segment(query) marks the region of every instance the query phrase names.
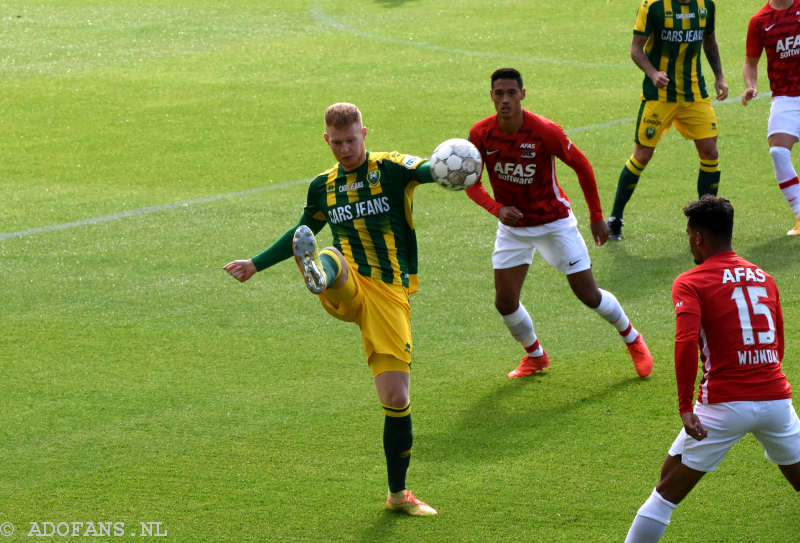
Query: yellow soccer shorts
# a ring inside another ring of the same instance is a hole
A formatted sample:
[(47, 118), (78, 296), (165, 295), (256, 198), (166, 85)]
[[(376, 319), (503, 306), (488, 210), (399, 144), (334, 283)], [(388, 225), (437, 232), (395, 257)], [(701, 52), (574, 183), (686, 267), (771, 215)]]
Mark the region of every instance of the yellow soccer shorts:
[(673, 123), (686, 140), (699, 140), (718, 136), (718, 126), (717, 119), (709, 98), (697, 101), (687, 102), (670, 102), (642, 100), (637, 120), (635, 142), (645, 147), (654, 147)]
[(326, 291), (319, 295), (320, 301), (327, 312), (340, 321), (356, 323), (361, 330), (363, 346), (373, 377), (387, 371), (402, 371), (410, 374), (412, 346), (410, 319), (409, 292), (406, 287), (385, 283), (383, 280), (362, 276), (351, 265), (345, 286), (340, 289)]

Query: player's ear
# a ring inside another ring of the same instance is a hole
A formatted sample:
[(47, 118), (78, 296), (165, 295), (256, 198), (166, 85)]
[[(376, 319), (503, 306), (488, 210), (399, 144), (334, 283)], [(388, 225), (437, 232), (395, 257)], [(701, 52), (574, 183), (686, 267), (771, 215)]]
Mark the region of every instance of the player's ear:
[(365, 140), (368, 131), (366, 127), (362, 127), (362, 136)]
[(323, 136), (327, 144), (330, 145), (330, 141), (329, 136), (327, 133), (324, 133)]
[(520, 100), (524, 100), (526, 96), (526, 90), (524, 87), (521, 91), (521, 96)]

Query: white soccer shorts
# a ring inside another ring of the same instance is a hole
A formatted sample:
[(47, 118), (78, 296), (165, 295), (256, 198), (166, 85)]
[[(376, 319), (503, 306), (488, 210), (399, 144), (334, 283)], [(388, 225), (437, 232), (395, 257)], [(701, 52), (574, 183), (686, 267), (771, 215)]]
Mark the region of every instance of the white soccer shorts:
[(800, 462), (800, 422), (790, 399), (767, 401), (745, 401), (695, 405), (695, 413), (708, 433), (705, 439), (698, 441), (691, 437), (682, 429), (669, 451), (670, 456), (681, 455), (681, 462), (689, 468), (704, 472), (713, 472), (723, 460), (732, 446), (739, 441), (748, 433), (752, 433), (764, 449), (766, 458), (775, 465), (790, 465)]
[(800, 139), (800, 97), (777, 96), (772, 98), (768, 126), (768, 137), (776, 133), (783, 133), (795, 136), (796, 138)]
[(577, 228), (577, 220), (570, 211), (569, 217), (538, 226), (522, 227), (510, 227), (498, 222), (498, 227), (492, 261), (494, 269), (505, 269), (531, 263), (537, 250), (549, 265), (567, 275), (577, 273), (590, 268), (591, 263), (586, 245)]

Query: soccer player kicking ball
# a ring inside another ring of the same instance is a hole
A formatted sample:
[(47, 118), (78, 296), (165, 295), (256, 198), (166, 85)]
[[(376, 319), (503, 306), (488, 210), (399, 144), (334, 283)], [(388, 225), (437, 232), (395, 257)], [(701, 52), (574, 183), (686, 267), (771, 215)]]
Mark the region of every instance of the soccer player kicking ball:
[[(708, 195), (684, 207), (690, 250), (698, 266), (678, 276), (673, 285), (672, 293), (676, 316), (675, 361), (680, 413), (683, 426), (662, 467), (660, 482), (638, 512), (628, 533), (625, 543), (653, 543), (660, 540), (668, 525), (672, 512), (705, 474), (716, 469), (732, 446), (750, 432), (765, 449), (767, 459), (776, 464), (793, 487), (800, 493), (800, 422), (792, 404), (790, 387), (780, 367), (784, 352), (784, 325), (778, 290), (772, 277), (755, 265), (739, 257), (731, 247), (734, 211), (728, 200)], [(693, 412), (692, 400), (698, 367), (697, 359), (698, 345), (704, 371)]]
[(643, 0), (638, 12), (631, 49), (631, 56), (634, 62), (645, 74), (635, 135), (635, 151), (621, 172), (609, 223), (609, 240), (616, 241), (622, 240), (623, 212), (638, 183), (640, 176), (654, 154), (655, 148), (664, 133), (673, 123), (686, 140), (694, 140), (700, 159), (697, 187), (698, 197), (707, 194), (717, 195), (720, 178), (719, 162), (716, 141), (718, 132), (717, 119), (708, 97), (700, 62), (700, 51), (702, 46), (715, 77), (716, 98), (721, 101), (728, 96), (728, 88), (724, 80), (715, 32), (715, 3), (711, 0)]
[(800, 235), (800, 182), (791, 162), (791, 151), (795, 142), (800, 138), (800, 0), (771, 0), (751, 18), (748, 29), (745, 61), (743, 70), (746, 89), (742, 96), (742, 104), (746, 106), (749, 101), (757, 96), (757, 66), (764, 48), (767, 52), (767, 72), (773, 94), (768, 129), (768, 143), (776, 178), (780, 188), (796, 217), (796, 223), (787, 235)]
[(470, 131), (469, 139), (480, 151), (494, 194), (493, 200), (479, 181), (465, 191), (471, 199), (499, 218), (495, 247), (492, 256), (496, 290), (495, 305), (511, 334), (524, 347), (526, 354), (517, 368), (507, 375), (512, 378), (526, 376), (549, 367), (549, 358), (536, 337), (531, 317), (520, 302), (520, 293), (528, 270), (537, 249), (548, 264), (566, 275), (569, 284), (578, 299), (614, 326), (626, 344), (638, 375), (644, 377), (651, 373), (653, 361), (643, 338), (632, 326), (616, 298), (596, 285), (587, 248), (577, 228), (577, 221), (571, 211), (569, 199), (558, 184), (555, 174), (555, 157), (575, 170), (590, 211), (591, 229), (596, 245), (600, 246), (607, 241), (608, 228), (604, 220), (592, 167), (585, 157), (554, 122), (525, 110), (520, 105), (526, 93), (520, 73), (513, 68), (503, 68), (492, 73), (490, 95), (497, 113), (475, 124)]
[[(363, 346), (385, 416), (383, 441), (388, 473), (389, 492), (386, 508), (418, 516), (436, 516), (436, 510), (414, 497), (405, 484), (413, 443), (409, 394), (412, 345), (408, 296), (417, 290), (417, 246), (411, 207), (414, 188), (421, 183), (433, 182), (427, 161), (403, 154), (366, 152), (365, 143), (367, 130), (363, 125), (360, 111), (353, 104), (339, 103), (329, 107), (325, 114), (326, 140), (339, 164), (316, 177), (309, 185), (306, 205), (298, 224), (287, 231), (267, 250), (249, 260), (236, 260), (223, 268), (242, 283), (255, 274), (294, 255), (308, 289), (318, 296), (325, 310), (339, 320), (356, 323), (361, 330)], [(330, 224), (335, 246), (319, 251), (314, 237), (326, 223)]]

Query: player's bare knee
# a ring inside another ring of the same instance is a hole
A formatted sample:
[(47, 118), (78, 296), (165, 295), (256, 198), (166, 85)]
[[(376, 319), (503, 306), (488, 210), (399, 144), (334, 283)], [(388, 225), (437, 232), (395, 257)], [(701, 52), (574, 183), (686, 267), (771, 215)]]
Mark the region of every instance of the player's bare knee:
[(495, 306), (500, 315), (509, 315), (515, 312), (519, 307), (519, 300), (511, 297), (504, 297), (496, 296), (495, 301)]

